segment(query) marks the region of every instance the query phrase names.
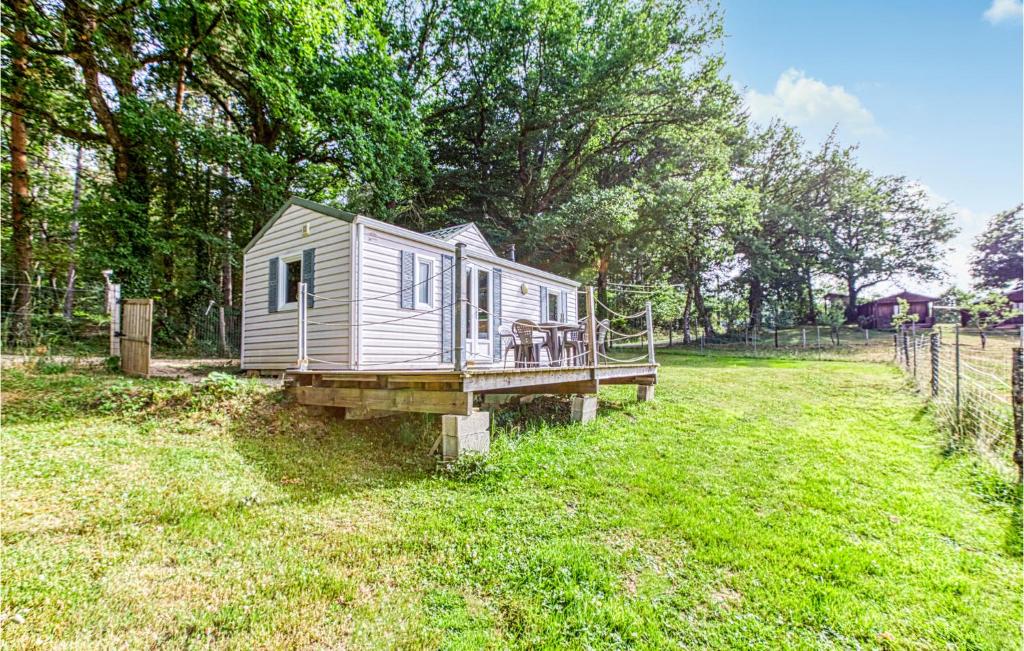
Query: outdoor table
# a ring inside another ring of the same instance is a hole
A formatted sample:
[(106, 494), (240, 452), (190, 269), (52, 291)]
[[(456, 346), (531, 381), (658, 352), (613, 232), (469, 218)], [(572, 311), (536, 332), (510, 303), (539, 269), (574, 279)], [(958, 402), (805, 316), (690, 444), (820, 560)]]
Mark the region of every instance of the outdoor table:
[(563, 348), (563, 336), (565, 331), (577, 329), (578, 325), (556, 322), (545, 322), (537, 325), (537, 328), (545, 332), (547, 336), (547, 344), (551, 361), (551, 366), (557, 366), (562, 364)]

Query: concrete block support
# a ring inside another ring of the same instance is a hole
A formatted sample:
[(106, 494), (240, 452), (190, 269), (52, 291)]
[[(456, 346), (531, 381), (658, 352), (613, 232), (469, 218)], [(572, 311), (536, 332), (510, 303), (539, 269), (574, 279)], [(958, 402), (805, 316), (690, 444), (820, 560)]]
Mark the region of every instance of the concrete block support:
[(442, 415), (441, 419), (442, 429), (442, 455), (445, 460), (452, 460), (468, 452), (472, 452), (485, 454), (489, 452), (490, 442), (490, 412), (475, 410), (471, 415)]
[(637, 388), (637, 400), (640, 402), (654, 401), (655, 386), (651, 385), (639, 385)]
[(597, 395), (579, 395), (574, 397), (572, 401), (571, 420), (575, 422), (587, 423), (596, 419), (598, 403)]

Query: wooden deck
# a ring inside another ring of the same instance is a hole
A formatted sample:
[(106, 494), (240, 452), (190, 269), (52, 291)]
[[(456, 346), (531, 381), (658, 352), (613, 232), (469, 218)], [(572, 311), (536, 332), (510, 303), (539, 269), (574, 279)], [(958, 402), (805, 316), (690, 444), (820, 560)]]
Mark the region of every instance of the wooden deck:
[(347, 416), (357, 417), (396, 412), (414, 412), (459, 415), (470, 415), (473, 410), (475, 394), (594, 394), (600, 384), (629, 384), (651, 386), (657, 383), (657, 364), (621, 364), (591, 367), (471, 368), (461, 372), (452, 370), (289, 370), (285, 375), (286, 386), (293, 387), (299, 404), (345, 408)]

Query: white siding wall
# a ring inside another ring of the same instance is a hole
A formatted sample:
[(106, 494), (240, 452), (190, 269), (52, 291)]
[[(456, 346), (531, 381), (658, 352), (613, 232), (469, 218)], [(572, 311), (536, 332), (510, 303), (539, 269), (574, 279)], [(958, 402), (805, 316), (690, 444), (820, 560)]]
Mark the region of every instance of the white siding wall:
[[(305, 249), (315, 248), (314, 290), (317, 295), (340, 301), (350, 300), (350, 239), (352, 227), (349, 223), (293, 204), (262, 236), (246, 254), (244, 260), (244, 323), (242, 367), (246, 369), (281, 370), (294, 366), (297, 358), (296, 342), (297, 318), (295, 309), (282, 309), (275, 313), (268, 313), (268, 262), (271, 258), (300, 253)], [(311, 322), (307, 327), (307, 351), (309, 357), (329, 361), (329, 365), (310, 363), (311, 367), (342, 368), (348, 364), (349, 329), (343, 325), (349, 323), (349, 304), (317, 299), (314, 306), (308, 310), (308, 320), (340, 325), (318, 325)], [(303, 236), (304, 224), (310, 225), (310, 235)]]
[[(441, 303), (441, 254), (455, 255), (441, 246), (433, 247), (376, 230), (368, 225), (364, 230), (362, 245), (361, 276), (359, 367), (369, 369), (450, 367), (450, 362), (442, 363), (440, 359)], [(400, 253), (404, 249), (433, 260), (434, 265), (433, 294), (433, 311), (417, 309), (404, 309), (400, 307)], [(404, 361), (430, 354), (437, 354), (431, 358), (413, 361)], [(392, 323), (381, 322), (403, 319)]]
[[(433, 311), (401, 309), (400, 301), (400, 250), (410, 251), (434, 260), (435, 275), (441, 272), (441, 254), (454, 255), (446, 246), (435, 247), (374, 229), (370, 224), (364, 230), (362, 250), (360, 321), (359, 367), (368, 369), (401, 368), (448, 368), (451, 362), (440, 362), (441, 294), (441, 281), (439, 275), (433, 279)], [(577, 289), (569, 284), (545, 279), (491, 260), (479, 258), (467, 251), (467, 263), (486, 269), (502, 268), (502, 322), (507, 323), (520, 318), (541, 322), (540, 297), (540, 286), (547, 286), (551, 292), (566, 291), (568, 322), (575, 322), (577, 318)], [(407, 360), (432, 354), (436, 356), (423, 360)], [(522, 295), (521, 288), (525, 282), (528, 294)], [(477, 365), (483, 365), (483, 360), (475, 359)], [(403, 319), (392, 323), (381, 322)]]
[[(502, 286), (502, 320), (506, 325), (517, 319), (528, 319), (538, 323), (548, 320), (541, 314), (540, 289), (543, 285), (551, 292), (565, 291), (567, 295), (567, 322), (574, 323), (577, 319), (577, 288), (567, 284), (561, 284), (513, 269), (504, 268)], [(548, 359), (546, 349), (542, 349), (542, 362), (546, 363)], [(527, 286), (527, 294), (522, 293), (522, 284)], [(510, 352), (509, 365), (512, 358)]]

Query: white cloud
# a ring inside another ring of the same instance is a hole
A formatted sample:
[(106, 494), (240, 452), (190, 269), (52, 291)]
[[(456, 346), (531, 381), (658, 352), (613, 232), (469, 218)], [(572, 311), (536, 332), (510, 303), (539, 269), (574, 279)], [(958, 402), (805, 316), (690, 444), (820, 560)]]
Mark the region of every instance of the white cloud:
[(991, 5), (983, 14), (984, 19), (993, 24), (995, 24), (1005, 21), (1010, 21), (1018, 19), (1024, 16), (1024, 4), (1019, 0), (993, 0)]
[(809, 77), (802, 71), (791, 68), (781, 73), (771, 94), (765, 94), (749, 89), (744, 99), (754, 121), (765, 123), (776, 117), (805, 131), (808, 136), (817, 136), (828, 131), (835, 125), (855, 135), (865, 135), (876, 134), (880, 131), (871, 112), (863, 106), (858, 98), (839, 85), (829, 85), (819, 80)]

